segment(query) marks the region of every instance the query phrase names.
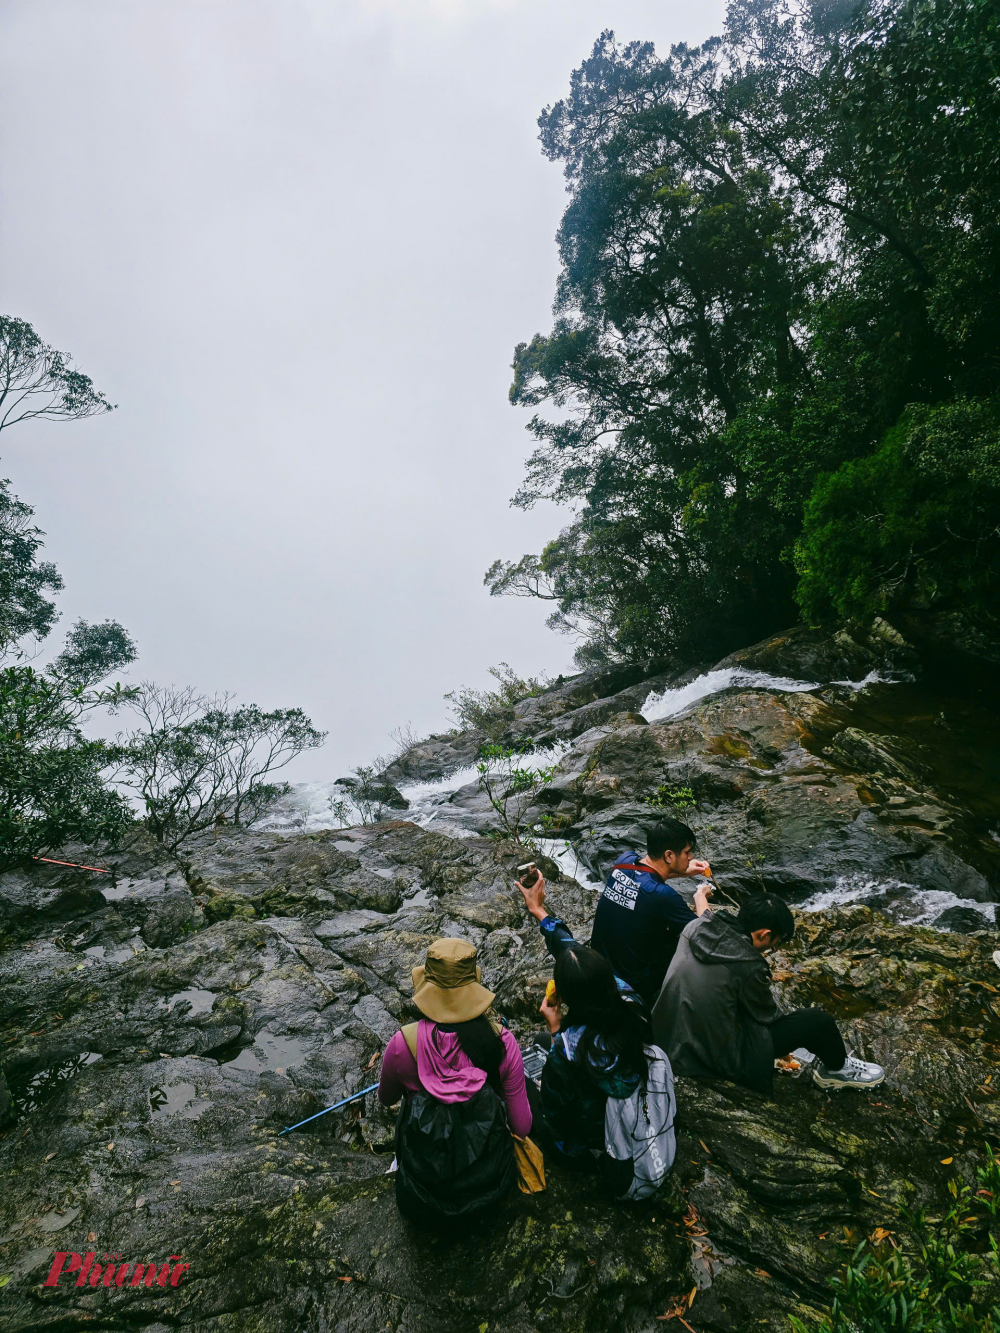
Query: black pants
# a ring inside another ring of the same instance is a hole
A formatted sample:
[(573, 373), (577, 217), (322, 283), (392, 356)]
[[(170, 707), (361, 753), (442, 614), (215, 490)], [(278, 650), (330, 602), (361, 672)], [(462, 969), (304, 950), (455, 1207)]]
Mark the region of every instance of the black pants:
[(846, 1059), (846, 1049), (835, 1020), (822, 1009), (813, 1007), (796, 1010), (780, 1018), (770, 1026), (774, 1057), (784, 1056), (801, 1047), (813, 1052), (828, 1069), (841, 1069)]

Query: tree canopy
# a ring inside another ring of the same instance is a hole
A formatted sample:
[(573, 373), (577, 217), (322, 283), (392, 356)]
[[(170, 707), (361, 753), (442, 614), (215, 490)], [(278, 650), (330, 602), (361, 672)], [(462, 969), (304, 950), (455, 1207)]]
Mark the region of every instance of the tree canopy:
[(75, 420), (114, 410), (114, 405), (96, 388), (89, 377), (73, 367), (71, 357), (44, 343), (29, 323), (16, 317), (0, 315), (0, 431), (30, 419)]
[[(606, 31), (571, 79), (569, 95), (540, 115), (542, 151), (564, 166), (570, 196), (558, 235), (561, 264), (552, 329), (515, 348), (511, 402), (538, 409), (528, 426), (538, 443), (514, 503), (527, 507), (543, 496), (573, 505), (575, 518), (539, 555), (493, 565), (486, 580), (492, 591), (553, 599), (553, 623), (583, 636), (582, 660), (684, 651), (721, 652), (796, 619), (862, 614), (896, 599), (961, 596), (986, 603), (996, 596), (987, 574), (934, 579), (935, 560), (951, 557), (931, 541), (902, 578), (854, 571), (848, 596), (837, 563), (818, 550), (839, 528), (819, 516), (834, 474), (873, 457), (894, 430), (912, 408), (962, 403), (947, 430), (990, 416), (986, 402), (1000, 391), (1000, 316), (995, 299), (1000, 270), (1000, 10), (978, 0), (733, 0), (724, 34), (695, 49), (679, 45), (660, 58), (649, 43), (620, 44)], [(888, 445), (908, 475), (919, 466), (914, 449)], [(889, 486), (888, 470), (850, 472)]]

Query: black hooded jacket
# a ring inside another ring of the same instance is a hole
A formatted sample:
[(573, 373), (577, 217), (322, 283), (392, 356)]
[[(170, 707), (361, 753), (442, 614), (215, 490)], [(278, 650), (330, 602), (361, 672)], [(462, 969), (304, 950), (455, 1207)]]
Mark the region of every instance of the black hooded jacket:
[(771, 970), (763, 954), (757, 951), (731, 914), (723, 911), (703, 914), (684, 929), (651, 1016), (654, 1041), (666, 1051), (675, 1074), (726, 1079), (763, 1092), (771, 1092), (774, 1053), (768, 1026), (780, 1016), (771, 991)]

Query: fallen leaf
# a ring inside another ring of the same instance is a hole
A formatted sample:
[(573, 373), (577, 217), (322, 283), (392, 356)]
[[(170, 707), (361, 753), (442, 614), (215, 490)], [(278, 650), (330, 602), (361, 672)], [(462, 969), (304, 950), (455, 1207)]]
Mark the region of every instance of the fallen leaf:
[(181, 1180), (173, 1180), (168, 1182), (169, 1185), (174, 1186), (180, 1185), (182, 1183)]
[(945, 1165), (949, 1165), (953, 1163), (954, 1159), (953, 1157), (948, 1157), (941, 1160), (941, 1164)]
[(376, 1052), (365, 1067), (368, 1070), (372, 1069), (378, 1062), (381, 1058), (381, 1052)]
[(765, 1270), (761, 1268), (757, 1268), (755, 1271), (757, 1275), (761, 1277), (766, 1279), (770, 1279), (771, 1275)]
[(96, 1239), (96, 1233), (90, 1232), (88, 1235), (88, 1240), (93, 1243)]
[(892, 1233), (886, 1229), (878, 1226), (871, 1234), (869, 1238), (873, 1244), (880, 1244), (887, 1240), (891, 1239)]
[(53, 1158), (57, 1153), (53, 1152), (45, 1156), (43, 1160), (47, 1162)]
[(829, 1232), (819, 1233), (818, 1239), (822, 1240), (828, 1238)]
[(115, 1142), (109, 1142), (107, 1145), (107, 1151), (112, 1151), (115, 1146)]
[(339, 1276), (336, 1280), (347, 1283), (354, 1281), (353, 1277), (349, 1276)]
[(4, 1287), (11, 1279), (12, 1275), (7, 1275), (0, 1277), (0, 1288)]
[(691, 1290), (687, 1298), (687, 1307), (690, 1309), (697, 1294), (697, 1286), (694, 1286)]

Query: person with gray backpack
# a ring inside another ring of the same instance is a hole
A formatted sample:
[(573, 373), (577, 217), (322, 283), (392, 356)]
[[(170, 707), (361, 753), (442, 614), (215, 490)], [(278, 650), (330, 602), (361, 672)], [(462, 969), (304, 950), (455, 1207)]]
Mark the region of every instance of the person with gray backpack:
[(616, 1199), (641, 1199), (651, 1195), (664, 1184), (675, 1156), (675, 1102), (672, 1069), (664, 1051), (651, 1043), (643, 1009), (622, 997), (611, 964), (595, 950), (571, 941), (559, 950), (554, 969), (555, 995), (547, 994), (540, 1011), (548, 1024), (551, 1039), (538, 1090), (530, 1079), (527, 1086), (535, 1118), (534, 1137), (556, 1161), (572, 1169), (597, 1170), (605, 1191)]

